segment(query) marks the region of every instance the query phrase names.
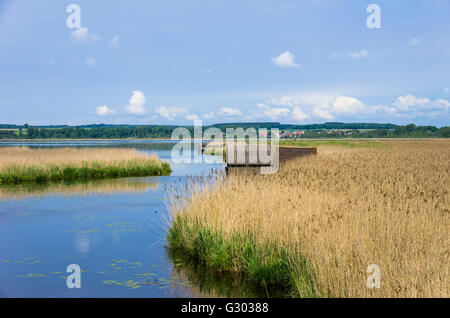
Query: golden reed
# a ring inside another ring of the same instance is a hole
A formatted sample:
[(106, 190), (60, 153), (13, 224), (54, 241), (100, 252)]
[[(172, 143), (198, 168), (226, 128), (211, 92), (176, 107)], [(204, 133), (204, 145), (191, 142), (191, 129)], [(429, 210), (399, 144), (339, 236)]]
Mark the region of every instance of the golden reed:
[[(256, 175), (244, 172), (231, 174), (216, 186), (194, 189), (190, 196), (171, 203), (173, 216), (181, 215), (193, 225), (200, 223), (213, 231), (229, 238), (238, 233), (251, 233), (261, 247), (269, 241), (301, 253), (313, 268), (316, 286), (323, 297), (449, 297), (450, 279), (449, 273), (450, 221), (450, 140), (431, 140), (427, 141), (385, 141), (386, 147), (367, 148), (319, 147), (317, 156), (298, 158), (285, 163), (276, 175)], [(381, 287), (371, 289), (366, 286), (368, 275), (367, 266), (375, 263), (381, 268)], [(295, 274), (296, 269), (301, 272), (301, 266), (294, 257), (289, 265), (295, 282), (293, 295), (303, 296), (301, 273)]]

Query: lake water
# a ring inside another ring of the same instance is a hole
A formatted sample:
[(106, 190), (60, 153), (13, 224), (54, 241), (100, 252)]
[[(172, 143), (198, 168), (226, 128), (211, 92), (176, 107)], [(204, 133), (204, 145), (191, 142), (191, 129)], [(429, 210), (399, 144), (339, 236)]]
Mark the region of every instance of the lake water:
[[(175, 183), (185, 182), (188, 175), (208, 174), (213, 169), (224, 169), (224, 164), (173, 164), (169, 158), (173, 143), (161, 141), (126, 141), (0, 142), (0, 146), (61, 147), (128, 147), (158, 155), (162, 160), (170, 162), (173, 172), (170, 176), (116, 179), (70, 184), (52, 184), (34, 187), (14, 186), (0, 187), (0, 297), (178, 297), (259, 295), (259, 291), (239, 284), (239, 290), (233, 287), (235, 282), (225, 277), (218, 278), (200, 265), (191, 263), (175, 255), (169, 255), (165, 247), (165, 236), (168, 225), (167, 210), (164, 199), (168, 187)], [(70, 264), (78, 264), (81, 268), (81, 288), (69, 289), (66, 285), (66, 267)]]

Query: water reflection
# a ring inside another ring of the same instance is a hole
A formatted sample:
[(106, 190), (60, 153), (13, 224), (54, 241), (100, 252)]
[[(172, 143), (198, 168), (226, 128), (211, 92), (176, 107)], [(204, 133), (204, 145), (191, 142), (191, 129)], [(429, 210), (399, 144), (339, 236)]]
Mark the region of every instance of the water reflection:
[(99, 180), (79, 182), (57, 182), (42, 184), (31, 184), (9, 185), (4, 185), (0, 186), (0, 200), (15, 199), (25, 199), (31, 197), (43, 197), (48, 195), (57, 196), (69, 196), (95, 194), (110, 194), (110, 195), (122, 193), (144, 193), (151, 189), (156, 190), (160, 184), (153, 180), (149, 181), (149, 178), (123, 178), (125, 179)]
[(75, 248), (78, 252), (83, 253), (88, 253), (90, 249), (90, 239), (89, 235), (80, 233), (77, 233), (76, 237), (75, 235)]
[(171, 275), (171, 280), (175, 282), (180, 281), (187, 282), (187, 284), (173, 285), (171, 292), (175, 295), (186, 295), (189, 297), (221, 297), (244, 298), (278, 298), (287, 296), (285, 291), (278, 289), (269, 289), (264, 286), (255, 285), (255, 284), (238, 275), (219, 273), (199, 262), (181, 253), (168, 250), (167, 253), (174, 265)]

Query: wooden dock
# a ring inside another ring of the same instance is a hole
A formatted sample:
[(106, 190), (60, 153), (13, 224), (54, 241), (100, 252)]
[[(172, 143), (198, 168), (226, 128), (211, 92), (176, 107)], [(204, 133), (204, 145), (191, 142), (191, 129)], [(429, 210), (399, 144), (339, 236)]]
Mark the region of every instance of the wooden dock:
[[(262, 167), (267, 166), (271, 166), (271, 163), (264, 162), (263, 160), (260, 160), (258, 152), (258, 145), (254, 148), (247, 144), (245, 146), (245, 156), (244, 160), (237, 157), (237, 147), (235, 147), (234, 155), (232, 159), (229, 154), (225, 152), (224, 159), (225, 163), (227, 164), (227, 168)], [(282, 164), (287, 161), (293, 159), (304, 156), (317, 154), (317, 148), (313, 147), (283, 147), (281, 146), (277, 148), (278, 153), (279, 163)], [(204, 143), (202, 149), (204, 150), (208, 144)], [(268, 146), (268, 155), (270, 155), (270, 146)], [(225, 144), (223, 147), (225, 150)], [(256, 147), (256, 153), (254, 152)], [(251, 160), (251, 154), (253, 155)]]

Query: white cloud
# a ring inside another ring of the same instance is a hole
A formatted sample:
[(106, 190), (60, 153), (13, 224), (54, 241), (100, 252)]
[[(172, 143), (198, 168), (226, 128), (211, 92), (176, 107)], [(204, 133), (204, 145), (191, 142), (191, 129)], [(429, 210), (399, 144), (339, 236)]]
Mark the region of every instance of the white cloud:
[(186, 119), (192, 121), (199, 120), (199, 117), (195, 114), (190, 114), (186, 116)]
[(242, 112), (239, 110), (235, 108), (227, 107), (220, 107), (219, 114), (219, 115), (226, 116), (242, 116)]
[(90, 57), (86, 59), (85, 62), (86, 64), (91, 66), (95, 66), (99, 64), (93, 57)]
[(71, 32), (71, 35), (74, 40), (78, 42), (83, 42), (89, 39), (89, 33), (88, 28), (82, 27), (79, 28)]
[(353, 97), (342, 96), (338, 96), (335, 101), (333, 105), (334, 110), (338, 113), (355, 113), (363, 110), (367, 107), (364, 104), (357, 99)]
[(115, 48), (119, 47), (120, 44), (119, 39), (120, 38), (117, 34), (116, 36), (114, 36), (111, 40), (109, 44), (111, 47), (115, 47)]
[(81, 27), (71, 32), (71, 35), (72, 39), (78, 43), (82, 43), (87, 41), (90, 39), (93, 41), (97, 41), (101, 38), (100, 37), (98, 34), (90, 34), (89, 29), (85, 27)]
[[(342, 120), (346, 120), (351, 117), (354, 120), (378, 120), (381, 118), (389, 120), (393, 116), (407, 118), (420, 118), (436, 116), (449, 116), (450, 101), (443, 99), (437, 99), (433, 101), (428, 98), (419, 98), (412, 95), (399, 96), (393, 103), (382, 105), (367, 105), (356, 98), (351, 96), (335, 95), (320, 93), (297, 93), (299, 94), (287, 95), (270, 99), (263, 104), (258, 104), (259, 110), (265, 116), (273, 120), (283, 117), (299, 121), (312, 118), (312, 121), (329, 120), (335, 119)], [(255, 113), (255, 117), (259, 114)]]
[(260, 110), (264, 115), (272, 120), (276, 120), (280, 118), (278, 117), (282, 117), (288, 115), (290, 112), (291, 111), (287, 108), (283, 108), (271, 107), (265, 104), (261, 103), (257, 105), (258, 106)]
[(109, 109), (105, 104), (104, 106), (100, 106), (96, 108), (96, 114), (100, 116), (105, 116), (110, 115), (115, 113), (115, 111), (111, 109)]
[(418, 38), (412, 38), (408, 43), (409, 46), (416, 46), (422, 44), (422, 40)]
[(145, 106), (146, 98), (142, 92), (138, 90), (134, 90), (132, 95), (129, 101), (129, 105), (125, 107), (125, 110), (129, 113), (135, 115), (144, 115), (146, 112)]
[(179, 115), (186, 113), (188, 111), (184, 108), (174, 107), (158, 106), (155, 111), (158, 114), (162, 117), (167, 119), (169, 120), (173, 120)]
[(299, 93), (299, 94), (283, 96), (278, 98), (272, 98), (270, 103), (280, 106), (288, 106), (292, 107), (297, 106), (310, 106), (324, 108), (328, 108), (330, 104), (331, 104), (333, 100), (333, 96), (328, 95), (324, 94), (315, 94)]
[(319, 108), (314, 108), (313, 111), (314, 114), (318, 117), (326, 119), (332, 119), (334, 118), (333, 114), (332, 116), (328, 110), (324, 110)]
[[(397, 98), (395, 102), (390, 105), (384, 106), (377, 106), (377, 110), (380, 112), (384, 111), (393, 115), (401, 117), (410, 117), (408, 118), (430, 116), (443, 111), (448, 112), (450, 105), (450, 101), (443, 99), (439, 99), (432, 101), (428, 98), (419, 98), (409, 94), (410, 95), (401, 96)], [(442, 113), (443, 116), (448, 116), (448, 113)], [(371, 107), (374, 109), (376, 107)]]
[(431, 106), (438, 108), (440, 108), (448, 110), (450, 107), (450, 102), (444, 99), (440, 99), (433, 101), (431, 104)]
[(290, 68), (295, 67), (299, 67), (302, 65), (295, 63), (294, 59), (294, 55), (288, 51), (285, 51), (278, 56), (272, 59), (272, 62), (276, 65), (282, 67)]
[(305, 114), (299, 107), (295, 107), (292, 112), (292, 117), (294, 120), (301, 121), (306, 119), (309, 118), (309, 115)]
[(428, 105), (431, 101), (427, 98), (416, 98), (415, 96), (411, 95), (404, 95), (406, 96), (401, 96), (397, 98), (397, 100), (392, 104), (398, 108), (398, 110), (405, 111), (412, 108), (416, 108), (422, 106), (422, 107)]
[(449, 94), (450, 93), (450, 89), (449, 86), (446, 86), (444, 89), (444, 94)]
[(213, 119), (215, 118), (215, 114), (212, 112), (208, 112), (210, 113), (205, 113), (200, 116), (204, 119)]
[(359, 51), (351, 52), (350, 55), (351, 58), (354, 59), (367, 58), (368, 56), (369, 55), (367, 50), (366, 49), (362, 49)]
[(303, 120), (307, 118), (313, 117), (325, 119), (331, 119), (335, 118), (335, 115), (344, 114), (356, 114), (367, 109), (367, 107), (360, 101), (354, 97), (337, 95), (332, 95), (316, 93), (299, 93), (299, 94), (283, 96), (278, 98), (271, 98), (270, 103), (274, 105), (287, 107), (292, 113), (292, 117), (296, 120)]
[(440, 116), (447, 117), (449, 116), (450, 102), (444, 99), (439, 99), (432, 101), (428, 98), (418, 98), (412, 95), (399, 96), (396, 101), (389, 106), (386, 106), (380, 110), (385, 111), (389, 113), (394, 116), (406, 118), (416, 118), (433, 117)]

